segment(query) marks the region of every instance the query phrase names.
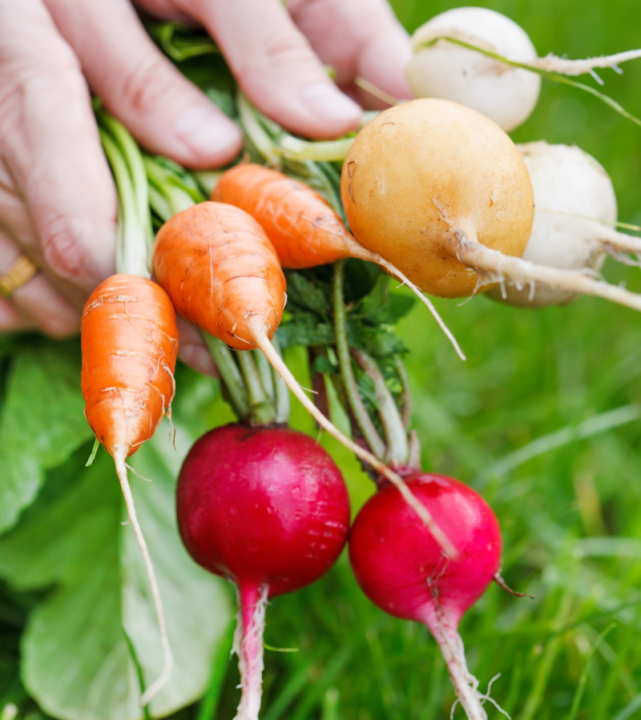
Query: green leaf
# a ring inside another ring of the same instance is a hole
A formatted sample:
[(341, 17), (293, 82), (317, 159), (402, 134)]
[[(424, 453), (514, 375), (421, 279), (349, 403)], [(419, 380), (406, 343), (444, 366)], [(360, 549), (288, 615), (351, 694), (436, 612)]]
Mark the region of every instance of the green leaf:
[(305, 310), (311, 311), (323, 317), (328, 317), (331, 312), (331, 286), (327, 283), (323, 283), (311, 273), (291, 272), (286, 272), (288, 299), (292, 304)]
[(335, 338), (333, 325), (319, 321), (317, 317), (310, 313), (297, 312), (292, 319), (284, 323), (278, 328), (277, 335), (278, 341), (282, 348), (300, 346), (333, 345)]
[(7, 530), (16, 522), (21, 511), (35, 499), (43, 481), (43, 470), (54, 467), (64, 461), (93, 434), (84, 416), (84, 403), (80, 390), (80, 359), (77, 342), (61, 344), (48, 343), (29, 348), (16, 357), (8, 379), (5, 401), (0, 419), (0, 464), (2, 471), (0, 478), (0, 532)]
[(373, 326), (365, 324), (357, 318), (347, 315), (347, 330), (349, 345), (362, 350), (375, 357), (383, 357), (406, 353), (407, 349), (403, 341), (388, 326)]
[(317, 356), (314, 361), (312, 369), (315, 373), (334, 374), (339, 374), (339, 368), (338, 364), (334, 364), (328, 357), (322, 356)]
[[(141, 557), (130, 526), (121, 522), (125, 520), (123, 504), (111, 457), (102, 452), (91, 467), (76, 473), (78, 462), (68, 464), (77, 477), (69, 481), (66, 491), (33, 506), (17, 527), (0, 540), (0, 574), (19, 590), (51, 588), (44, 600), (31, 613), (23, 640), (23, 680), (28, 690), (46, 712), (65, 720), (135, 720), (142, 717), (139, 681), (124, 631), (131, 639), (148, 685), (158, 676), (162, 662), (156, 618)], [(143, 446), (132, 460), (137, 472), (154, 480), (149, 483), (131, 473), (131, 482), (141, 525), (153, 560), (165, 609), (175, 664), (169, 684), (150, 705), (153, 716), (165, 715), (199, 698), (208, 684), (211, 665), (232, 613), (226, 584), (195, 565), (182, 546), (175, 524), (174, 496), (176, 471), (193, 437), (178, 427), (178, 452), (173, 450), (164, 424), (154, 438)]]
[(350, 316), (359, 318), (365, 321), (376, 325), (385, 324), (394, 324), (403, 317), (410, 312), (415, 303), (415, 298), (390, 294), (390, 278), (386, 275), (379, 275), (375, 285), (371, 292), (356, 304), (350, 312)]

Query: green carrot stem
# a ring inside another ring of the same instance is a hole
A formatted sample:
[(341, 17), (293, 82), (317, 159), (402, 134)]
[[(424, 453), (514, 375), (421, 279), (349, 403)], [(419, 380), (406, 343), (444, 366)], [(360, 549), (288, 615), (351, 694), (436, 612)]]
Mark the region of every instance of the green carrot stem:
[[(119, 216), (116, 243), (116, 254), (115, 263), (117, 272), (132, 274), (150, 279), (151, 275), (149, 262), (150, 256), (151, 238), (145, 221), (139, 217), (137, 198), (137, 190), (124, 157), (110, 134), (101, 127), (99, 129), (102, 145), (112, 170), (116, 183), (118, 196)], [(146, 179), (144, 194), (146, 195)]]

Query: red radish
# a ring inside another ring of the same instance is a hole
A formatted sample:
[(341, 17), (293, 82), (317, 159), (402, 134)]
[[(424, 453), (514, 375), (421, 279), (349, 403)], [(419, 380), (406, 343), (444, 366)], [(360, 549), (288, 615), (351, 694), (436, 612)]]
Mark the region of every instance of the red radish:
[(461, 617), (480, 597), (499, 570), (501, 551), (501, 537), (497, 520), (488, 504), (472, 489), (460, 482), (444, 476), (429, 474), (416, 470), (405, 477), (407, 485), (454, 543), (459, 553), (457, 561), (448, 557), (393, 486), (387, 484), (363, 506), (352, 527), (349, 548), (350, 559), (357, 581), (367, 596), (378, 606), (393, 616), (419, 622), (426, 625), (440, 646), (459, 699), (470, 720), (484, 720), (486, 715), (481, 703), (483, 696), (477, 691), (478, 681), (468, 672), (462, 642), (457, 630)]
[(195, 561), (212, 573), (225, 577), (236, 585), (240, 604), (235, 642), (242, 677), (242, 697), (235, 720), (257, 720), (260, 706), (263, 662), (262, 641), (266, 598), (302, 588), (322, 576), (337, 559), (346, 541), (350, 518), (349, 498), (341, 473), (325, 450), (310, 437), (289, 429), (270, 427), (253, 428), (240, 425), (230, 425), (208, 432), (193, 446), (182, 467), (177, 486), (177, 512), (180, 534), (187, 549)]

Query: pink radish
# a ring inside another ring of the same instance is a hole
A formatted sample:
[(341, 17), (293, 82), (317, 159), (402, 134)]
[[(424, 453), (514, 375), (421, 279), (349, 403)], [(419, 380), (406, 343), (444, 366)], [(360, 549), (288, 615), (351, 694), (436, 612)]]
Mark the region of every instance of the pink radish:
[(191, 449), (182, 467), (177, 487), (177, 512), (180, 534), (187, 549), (196, 562), (211, 572), (226, 578), (236, 585), (240, 604), (235, 640), (241, 673), (242, 697), (235, 720), (257, 720), (260, 707), (263, 663), (262, 639), (267, 598), (302, 588), (322, 576), (337, 559), (346, 541), (350, 518), (349, 498), (342, 475), (328, 454), (310, 437), (288, 429), (269, 427), (252, 428), (241, 425), (230, 425), (206, 433)]
[(427, 626), (441, 649), (460, 702), (470, 720), (485, 720), (486, 715), (481, 702), (484, 698), (477, 690), (478, 682), (467, 669), (462, 642), (457, 630), (461, 617), (475, 603), (498, 573), (501, 553), (501, 537), (497, 520), (488, 504), (472, 489), (460, 482), (444, 476), (428, 474), (410, 470), (405, 479), (408, 486), (455, 545), (459, 553), (459, 560), (450, 560), (393, 485), (386, 485), (363, 506), (352, 527), (349, 548), (350, 559), (357, 581), (367, 596), (378, 606), (393, 616), (422, 623)]

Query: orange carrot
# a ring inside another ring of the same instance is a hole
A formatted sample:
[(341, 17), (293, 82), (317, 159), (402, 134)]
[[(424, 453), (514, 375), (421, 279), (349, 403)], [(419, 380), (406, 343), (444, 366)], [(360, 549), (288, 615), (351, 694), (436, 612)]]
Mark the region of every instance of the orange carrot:
[(175, 388), (173, 376), (178, 348), (178, 333), (174, 308), (166, 292), (150, 280), (139, 276), (121, 273), (111, 276), (96, 288), (85, 305), (81, 320), (81, 337), (82, 359), (81, 388), (86, 403), (85, 415), (97, 438), (113, 458), (127, 508), (129, 518), (143, 557), (159, 623), (161, 644), (165, 660), (162, 674), (142, 695), (140, 704), (145, 705), (167, 683), (173, 664), (173, 658), (169, 644), (165, 616), (151, 559), (137, 516), (127, 474), (126, 458), (136, 452), (142, 443), (151, 438), (157, 426), (165, 414), (169, 414)]
[(357, 258), (375, 263), (409, 287), (427, 307), (452, 343), (461, 358), (465, 359), (455, 339), (438, 314), (432, 304), (408, 278), (384, 258), (362, 246), (348, 231), (340, 218), (324, 198), (308, 186), (279, 172), (257, 164), (245, 163), (224, 172), (219, 179), (212, 193), (212, 200), (230, 204), (246, 211), (262, 226), (277, 252), (283, 267), (287, 269), (302, 269), (335, 262), (340, 259)]
[(178, 335), (174, 309), (166, 292), (152, 281), (134, 275), (118, 274), (110, 277), (94, 290), (83, 311), (81, 322), (82, 360), (82, 392), (86, 403), (85, 414), (96, 437), (118, 464), (134, 453), (142, 443), (151, 438), (158, 424), (168, 410), (174, 394), (174, 372), (178, 347)]
[(155, 277), (169, 295), (179, 313), (203, 329), (238, 350), (260, 349), (296, 397), (324, 429), (361, 459), (396, 485), (403, 496), (421, 518), (450, 558), (458, 557), (457, 551), (423, 505), (416, 499), (400, 476), (389, 468), (375, 456), (346, 437), (323, 415), (305, 393), (270, 341), (280, 322), (285, 301), (285, 282), (276, 253), (266, 234), (253, 218), (239, 208), (216, 202), (205, 202), (191, 207), (172, 217), (158, 232), (153, 250), (152, 260)]
[(248, 320), (253, 317), (261, 317), (268, 337), (272, 337), (280, 322), (286, 299), (286, 285), (277, 254), (264, 231), (252, 217), (238, 208), (220, 203), (205, 202), (184, 210), (163, 225), (157, 235), (153, 251), (153, 269), (158, 283), (165, 288), (179, 313), (192, 322), (237, 350), (257, 348), (248, 326)]
[(152, 561), (137, 516), (127, 473), (126, 459), (151, 437), (165, 414), (169, 415), (175, 388), (173, 376), (178, 349), (178, 334), (175, 311), (166, 292), (151, 280), (150, 253), (152, 234), (146, 173), (140, 150), (124, 126), (103, 111), (97, 111), (102, 145), (113, 172), (118, 194), (118, 226), (116, 236), (116, 272), (96, 288), (85, 305), (81, 320), (82, 367), (81, 386), (86, 405), (85, 415), (97, 438), (113, 458), (125, 501), (129, 519), (142, 555), (157, 616), (164, 662), (160, 676), (143, 692), (140, 702), (144, 706), (167, 684), (173, 665), (173, 657), (169, 642), (165, 615)]

